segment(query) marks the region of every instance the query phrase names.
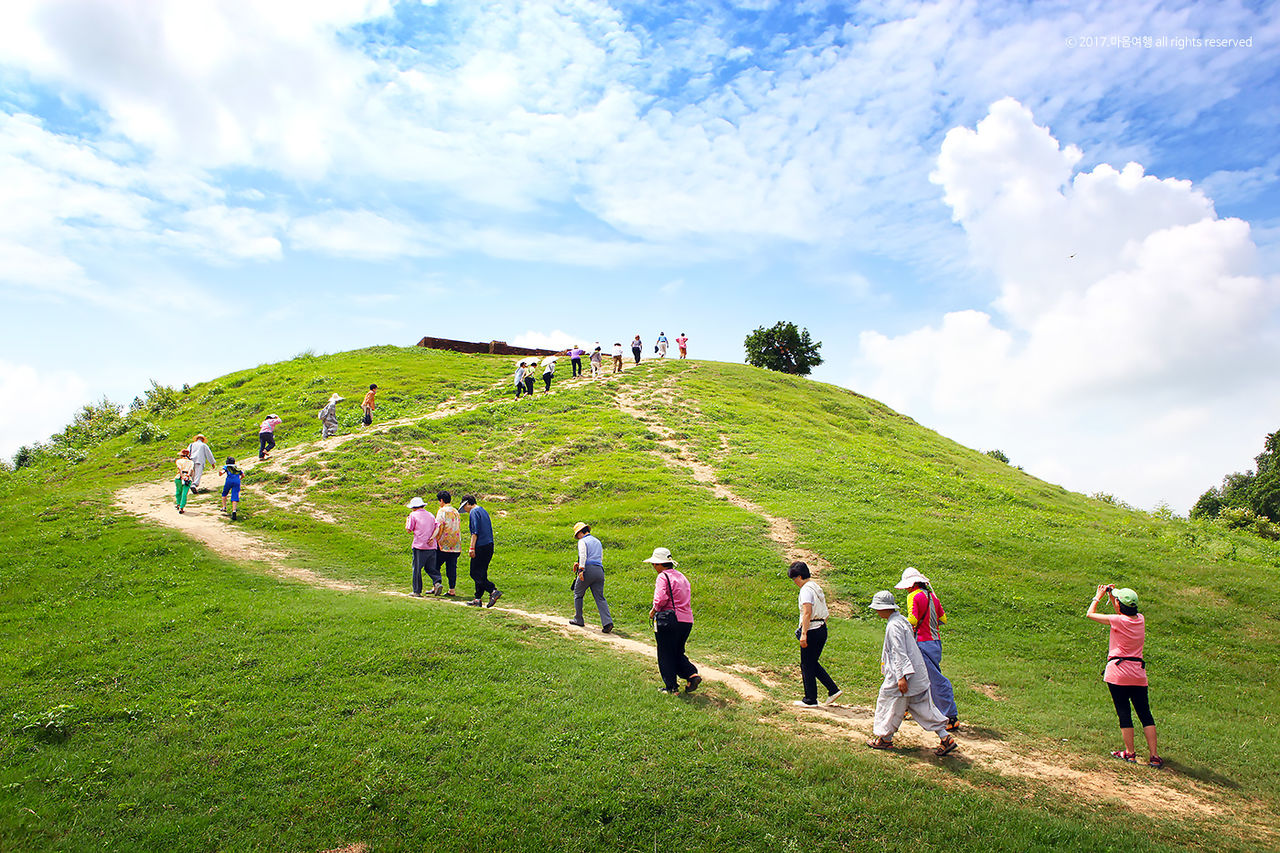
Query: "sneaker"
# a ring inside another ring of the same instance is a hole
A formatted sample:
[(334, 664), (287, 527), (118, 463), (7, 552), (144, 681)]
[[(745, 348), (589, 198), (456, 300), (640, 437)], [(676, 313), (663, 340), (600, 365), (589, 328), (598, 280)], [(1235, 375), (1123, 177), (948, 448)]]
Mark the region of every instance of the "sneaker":
[(665, 687), (658, 688), (658, 692), (668, 695), (677, 695), (679, 692), (678, 688), (674, 689), (669, 688)]
[(231, 520), (236, 522), (237, 518), (237, 511), (233, 511), (231, 514)]
[(568, 624), (572, 626), (581, 627), (585, 627), (585, 623), (573, 620), (569, 620)]
[(442, 584), (434, 584), (432, 589), (431, 594), (435, 596), (439, 596), (442, 591)]
[(450, 589), (446, 594), (447, 597), (456, 597), (456, 591), (452, 589)]
[(602, 633), (608, 634), (613, 632), (614, 627), (612, 622), (608, 624), (601, 627)]
[(477, 598), (478, 599), (473, 599), (467, 602), (466, 606), (474, 607), (478, 607), (482, 606), (481, 600)]
[(802, 699), (800, 700), (793, 700), (792, 705), (799, 707), (815, 708), (819, 706), (817, 702), (809, 702)]
[(703, 677), (699, 674), (695, 674), (687, 680), (686, 692), (689, 693), (693, 692), (703, 682)]
[(413, 592), (411, 596), (421, 598), (424, 596), (421, 592)]
[(492, 608), (498, 599), (502, 597), (503, 593), (499, 590), (495, 590), (490, 593), (489, 599), (487, 607)]
[(829, 694), (824, 704), (829, 705), (834, 704), (837, 699), (842, 695), (842, 690), (837, 689), (835, 692)]

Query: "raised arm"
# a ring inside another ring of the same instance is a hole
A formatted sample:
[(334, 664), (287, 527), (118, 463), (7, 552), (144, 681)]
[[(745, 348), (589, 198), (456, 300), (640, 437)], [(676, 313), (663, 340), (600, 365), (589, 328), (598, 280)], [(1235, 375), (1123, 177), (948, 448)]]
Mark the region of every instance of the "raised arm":
[(1103, 597), (1110, 594), (1111, 586), (1107, 585), (1098, 585), (1097, 591), (1086, 612), (1086, 617), (1094, 621), (1105, 624), (1110, 623), (1109, 615), (1097, 613), (1097, 608)]

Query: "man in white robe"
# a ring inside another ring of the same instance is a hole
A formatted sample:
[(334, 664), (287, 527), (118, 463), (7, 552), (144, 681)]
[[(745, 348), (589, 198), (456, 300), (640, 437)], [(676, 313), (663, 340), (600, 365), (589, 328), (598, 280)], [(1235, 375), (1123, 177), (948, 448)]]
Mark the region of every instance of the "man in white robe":
[(884, 679), (877, 698), (872, 739), (867, 745), (877, 749), (887, 749), (893, 746), (893, 739), (908, 710), (921, 727), (938, 735), (941, 741), (934, 754), (942, 757), (958, 748), (954, 737), (946, 731), (947, 720), (935, 706), (930, 695), (930, 682), (923, 658), (917, 646), (911, 624), (898, 610), (893, 594), (882, 590), (874, 596), (870, 608), (887, 621), (881, 663)]

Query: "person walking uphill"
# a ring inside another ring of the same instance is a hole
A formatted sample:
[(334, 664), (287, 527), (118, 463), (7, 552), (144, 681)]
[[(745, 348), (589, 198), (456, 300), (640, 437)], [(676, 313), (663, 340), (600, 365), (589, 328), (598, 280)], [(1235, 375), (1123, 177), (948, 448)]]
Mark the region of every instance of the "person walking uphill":
[(544, 383), (544, 393), (549, 393), (556, 366), (556, 357), (550, 355), (542, 362), (542, 376)]
[(809, 568), (805, 562), (792, 562), (788, 569), (788, 577), (800, 588), (799, 595), (800, 620), (796, 635), (800, 645), (801, 672), (804, 694), (803, 699), (794, 701), (795, 706), (817, 707), (817, 682), (820, 681), (829, 693), (825, 704), (831, 704), (842, 692), (819, 661), (827, 639), (826, 621), (829, 613), (824, 594), (817, 582), (811, 579)]
[[(1149, 755), (1148, 765), (1156, 769), (1165, 766), (1157, 751), (1157, 732), (1149, 706), (1148, 681), (1143, 655), (1145, 639), (1145, 618), (1138, 611), (1138, 596), (1134, 590), (1126, 588), (1115, 590), (1112, 585), (1100, 585), (1086, 613), (1088, 619), (1107, 625), (1110, 630), (1108, 659), (1103, 678), (1108, 687), (1117, 713), (1123, 741), (1122, 751), (1112, 751), (1111, 756), (1130, 762), (1136, 761), (1134, 728), (1130, 711), (1130, 703), (1142, 724)], [(1104, 596), (1108, 597), (1117, 614), (1111, 615), (1098, 613), (1097, 608)]]
[(615, 342), (612, 352), (613, 364), (613, 373), (619, 373), (623, 372), (623, 358), (624, 352), (621, 342)]
[(959, 728), (958, 715), (952, 684), (941, 672), (942, 649), (940, 641), (939, 626), (946, 622), (946, 615), (940, 601), (930, 588), (928, 579), (914, 567), (907, 567), (895, 588), (907, 590), (905, 615), (915, 632), (915, 638), (929, 676), (931, 697), (936, 707), (947, 719), (947, 731), (954, 731)]
[(582, 374), (582, 364), (581, 360), (585, 350), (576, 344), (571, 348), (566, 350), (566, 354), (571, 358), (571, 378), (576, 377)]
[(260, 446), (258, 456), (259, 460), (265, 460), (269, 452), (275, 448), (274, 432), (275, 428), (284, 422), (276, 414), (269, 414), (267, 418), (261, 423), (259, 433)]
[(667, 548), (657, 546), (650, 557), (643, 561), (650, 563), (657, 572), (652, 606), (648, 616), (654, 621), (658, 667), (664, 684), (662, 691), (673, 695), (679, 692), (678, 677), (687, 678), (686, 692), (693, 692), (703, 680), (696, 667), (687, 657), (685, 647), (693, 625), (693, 616), (691, 606), (691, 586), (687, 578), (676, 569), (678, 565)]
[(489, 598), (486, 606), (491, 608), (503, 594), (488, 578), (488, 571), (494, 552), (494, 539), (491, 520), (487, 511), (478, 505), (476, 497), (472, 495), (465, 495), (459, 509), (468, 513), (468, 521), (471, 538), (469, 551), (470, 563), (470, 574), (475, 584), (475, 598), (468, 602), (468, 606), (481, 606), (483, 596), (487, 591)]
[(946, 731), (946, 720), (934, 705), (929, 693), (929, 681), (925, 664), (915, 641), (910, 623), (899, 613), (893, 594), (887, 590), (876, 593), (869, 607), (887, 621), (881, 661), (884, 679), (877, 698), (873, 729), (874, 738), (867, 743), (873, 749), (889, 749), (893, 747), (893, 739), (908, 710), (921, 727), (938, 735), (941, 741), (934, 754), (943, 757), (958, 748), (955, 738)]
[(441, 588), (438, 582), (436, 540), (437, 523), (435, 517), (426, 507), (425, 503), (421, 497), (413, 497), (407, 506), (411, 510), (405, 521), (405, 530), (413, 534), (412, 551), (412, 592), (415, 597), (421, 597), (423, 588), (423, 571), (433, 579), (432, 595), (439, 595)]
[(573, 565), (575, 576), (573, 587), (574, 594), (575, 616), (569, 624), (585, 628), (584, 611), (584, 600), (587, 589), (591, 591), (597, 608), (603, 633), (610, 633), (613, 629), (613, 623), (608, 605), (604, 595), (604, 583), (603, 546), (599, 539), (592, 534), (590, 526), (583, 522), (578, 522), (573, 529), (574, 537), (577, 541), (578, 559)]
[(196, 494), (200, 493), (200, 485), (205, 466), (216, 465), (216, 459), (203, 434), (197, 434), (194, 440), (188, 447), (190, 458), (193, 464), (193, 469), (191, 479), (191, 493)]
[(243, 475), (243, 471), (236, 464), (235, 457), (227, 457), (224, 465), (219, 470), (220, 474), (225, 477), (221, 498), (222, 498), (221, 509), (223, 513), (227, 511), (228, 498), (230, 498), (230, 519), (235, 522), (238, 518), (238, 505), (240, 501), (240, 494)]
[(327, 438), (336, 435), (338, 430), (338, 422), (336, 414), (336, 403), (345, 399), (336, 393), (333, 393), (327, 402), (319, 411), (317, 416), (322, 423), (321, 438)]
[(514, 374), (515, 395), (517, 400), (524, 394), (525, 386), (525, 378), (527, 369), (525, 361), (521, 361), (518, 366)]
[(372, 414), (376, 407), (375, 398), (379, 387), (375, 384), (371, 384), (368, 391), (364, 397), (362, 403), (363, 416), (362, 421), (365, 426), (372, 425)]
[(451, 493), (442, 489), (436, 494), (439, 506), (435, 517), (437, 525), (436, 539), (437, 555), (436, 574), (431, 578), (436, 585), (441, 584), (441, 566), (447, 576), (448, 585), (447, 596), (452, 597), (456, 595), (456, 585), (457, 565), (461, 549), (461, 521), (459, 513), (451, 504)]
[(641, 360), (641, 355), (643, 348), (643, 344), (640, 336), (638, 333), (631, 343), (631, 348), (635, 363), (639, 364)]
[(180, 514), (184, 513), (188, 498), (193, 467), (189, 449), (183, 448), (175, 461), (178, 473), (174, 480), (175, 486), (175, 506)]

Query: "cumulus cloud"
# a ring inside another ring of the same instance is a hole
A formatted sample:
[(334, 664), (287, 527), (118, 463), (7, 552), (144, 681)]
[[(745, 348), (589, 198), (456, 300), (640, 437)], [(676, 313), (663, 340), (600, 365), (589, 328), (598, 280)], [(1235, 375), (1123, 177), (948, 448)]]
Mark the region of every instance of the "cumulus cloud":
[(67, 371), (41, 371), (29, 365), (0, 360), (0, 457), (11, 458), (22, 445), (46, 438), (66, 426), (79, 408), (87, 401), (89, 395), (87, 383), (77, 374)]
[[(935, 324), (896, 336), (862, 333), (858, 387), (980, 446), (1000, 436), (1038, 458), (1041, 471), (1078, 470), (1086, 451), (1073, 441), (1088, 424), (1105, 424), (1128, 438), (1101, 438), (1087, 452), (1114, 458), (1112, 470), (1142, 476), (1135, 461), (1206, 456), (1225, 418), (1264, 434), (1267, 416), (1243, 402), (1276, 391), (1273, 367), (1280, 352), (1270, 331), (1280, 300), (1280, 281), (1260, 275), (1248, 223), (1216, 215), (1211, 201), (1188, 181), (1151, 177), (1138, 163), (1075, 172), (1081, 151), (1063, 146), (1018, 101), (1003, 99), (973, 128), (953, 128), (944, 139), (933, 176), (969, 241), (973, 263), (989, 271), (1001, 288), (990, 310), (950, 311)], [(1157, 466), (1145, 473), (1156, 480), (1105, 483), (1113, 492), (1138, 496), (1150, 505), (1162, 496), (1188, 503), (1188, 482), (1175, 483)], [(1195, 464), (1197, 481), (1207, 486), (1226, 472)], [(1231, 405), (1214, 419), (1203, 416), (1214, 400)], [(1161, 488), (1176, 488), (1177, 494), (1154, 494), (1151, 483), (1162, 478)], [(1096, 462), (1084, 466), (1102, 479), (1110, 479)]]
[(514, 337), (510, 343), (515, 346), (539, 349), (564, 350), (576, 344), (586, 347), (591, 339), (584, 337), (575, 337), (561, 330), (557, 329), (550, 332), (541, 332), (533, 330), (528, 330)]

